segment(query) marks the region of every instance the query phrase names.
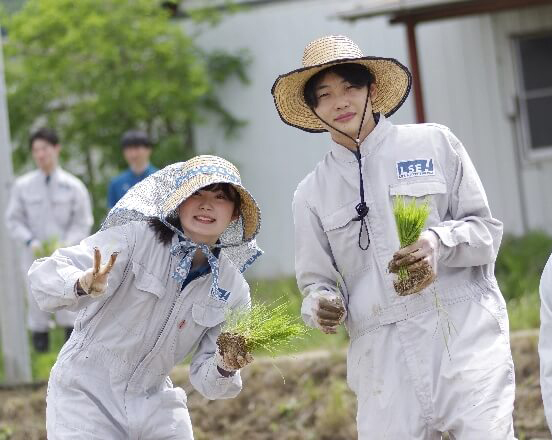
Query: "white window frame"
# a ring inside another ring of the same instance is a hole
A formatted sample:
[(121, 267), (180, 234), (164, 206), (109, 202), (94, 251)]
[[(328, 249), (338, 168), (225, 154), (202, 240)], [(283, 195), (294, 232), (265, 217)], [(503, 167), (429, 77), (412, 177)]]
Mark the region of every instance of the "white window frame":
[[(516, 35), (513, 40), (515, 61), (517, 97), (522, 148), (525, 159), (531, 161), (538, 161), (544, 159), (552, 159), (552, 142), (549, 146), (533, 148), (531, 138), (528, 109), (527, 108), (527, 99), (531, 98), (546, 97), (552, 97), (552, 86), (547, 88), (529, 92), (525, 90), (521, 57), (520, 41), (531, 38), (546, 37), (552, 37), (552, 31), (546, 31), (548, 32), (531, 33)], [(551, 112), (551, 130), (552, 128), (552, 110)]]

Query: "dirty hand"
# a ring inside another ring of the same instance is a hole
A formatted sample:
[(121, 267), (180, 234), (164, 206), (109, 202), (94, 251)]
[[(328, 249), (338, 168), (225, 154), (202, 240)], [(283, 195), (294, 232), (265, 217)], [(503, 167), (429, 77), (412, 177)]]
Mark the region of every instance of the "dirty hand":
[(406, 269), (410, 272), (414, 272), (427, 265), (428, 265), (435, 276), (437, 272), (437, 264), (439, 256), (440, 239), (436, 233), (430, 230), (426, 230), (421, 233), (419, 239), (414, 243), (401, 249), (394, 254), (392, 259), (389, 263), (388, 268), (390, 272), (397, 273), (402, 268)]
[(94, 248), (94, 260), (93, 267), (85, 271), (79, 278), (77, 282), (77, 291), (79, 287), (87, 294), (93, 297), (98, 297), (105, 293), (107, 287), (108, 277), (109, 274), (112, 269), (117, 257), (118, 253), (112, 253), (108, 262), (101, 266), (101, 254), (99, 248)]
[(346, 310), (342, 298), (335, 294), (328, 297), (320, 297), (316, 303), (316, 308), (313, 317), (317, 327), (323, 332), (327, 334), (335, 334), (337, 331), (337, 327), (344, 322), (346, 315)]
[(223, 355), (217, 347), (215, 358), (216, 362), (218, 368), (228, 373), (233, 373), (238, 370), (244, 367), (254, 361), (253, 357), (250, 352), (241, 353), (237, 350), (226, 350)]

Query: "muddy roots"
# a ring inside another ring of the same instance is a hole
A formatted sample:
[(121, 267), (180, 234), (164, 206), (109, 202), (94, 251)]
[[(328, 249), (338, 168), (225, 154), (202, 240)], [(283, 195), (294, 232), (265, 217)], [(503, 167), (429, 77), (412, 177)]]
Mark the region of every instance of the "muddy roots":
[(400, 279), (394, 281), (394, 287), (399, 296), (405, 296), (417, 293), (429, 286), (434, 281), (436, 276), (429, 264), (426, 263), (416, 269), (407, 271), (408, 276), (402, 280)]
[(229, 366), (236, 369), (240, 369), (241, 367), (235, 360), (239, 354), (243, 357), (248, 353), (245, 336), (234, 333), (222, 332), (217, 339), (217, 345), (221, 354), (225, 359), (226, 363), (230, 359), (234, 360), (232, 361)]

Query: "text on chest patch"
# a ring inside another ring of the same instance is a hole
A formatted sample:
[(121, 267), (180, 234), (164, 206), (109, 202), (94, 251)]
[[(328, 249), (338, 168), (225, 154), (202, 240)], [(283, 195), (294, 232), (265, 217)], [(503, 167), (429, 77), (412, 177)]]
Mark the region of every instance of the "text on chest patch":
[(397, 162), (397, 175), (398, 179), (402, 179), (412, 177), (435, 175), (434, 165), (432, 157), (427, 159), (417, 159), (413, 160), (401, 161)]

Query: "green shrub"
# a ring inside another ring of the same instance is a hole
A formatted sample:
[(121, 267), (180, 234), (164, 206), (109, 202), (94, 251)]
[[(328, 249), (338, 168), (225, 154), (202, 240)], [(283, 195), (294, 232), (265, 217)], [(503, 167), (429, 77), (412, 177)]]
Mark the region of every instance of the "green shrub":
[(545, 265), (552, 251), (552, 237), (541, 231), (532, 231), (523, 236), (505, 236), (500, 249), (496, 263), (495, 273), (502, 292), (507, 301), (515, 298), (519, 298), (538, 290), (541, 275)]
[(524, 296), (518, 298), (514, 298), (508, 301), (507, 305), (510, 328), (511, 331), (536, 328), (540, 328), (540, 300), (538, 291), (527, 292)]

